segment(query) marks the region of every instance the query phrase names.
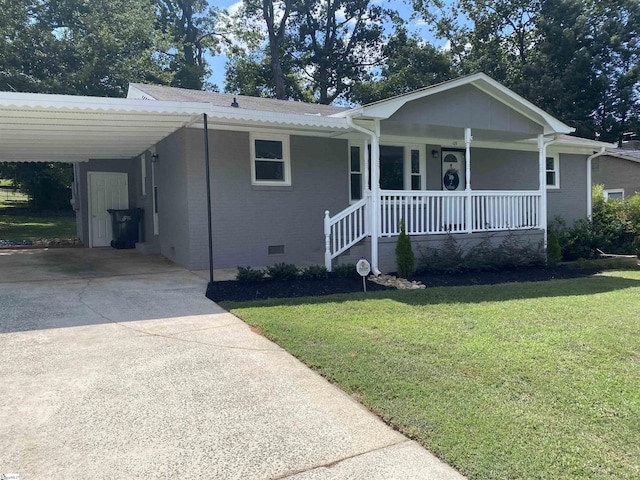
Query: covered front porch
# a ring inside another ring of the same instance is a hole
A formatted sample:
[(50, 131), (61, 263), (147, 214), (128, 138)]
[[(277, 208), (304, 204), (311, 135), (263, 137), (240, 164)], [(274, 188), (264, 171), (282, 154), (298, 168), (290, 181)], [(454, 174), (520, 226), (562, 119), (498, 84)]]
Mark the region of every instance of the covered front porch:
[(497, 232), (535, 230), (540, 233), (546, 247), (547, 204), (547, 188), (553, 188), (558, 179), (558, 154), (548, 153), (548, 146), (556, 142), (559, 136), (573, 130), (486, 76), (478, 74), (370, 105), (345, 114), (349, 125), (363, 136), (350, 142), (350, 169), (351, 205), (339, 213), (325, 212), (324, 223), (325, 245), (325, 265), (330, 271), (333, 260), (367, 237), (371, 237), (370, 256), (373, 272), (379, 273), (379, 239), (399, 236), (403, 221), (407, 234), (414, 236), (457, 234), (489, 234)]

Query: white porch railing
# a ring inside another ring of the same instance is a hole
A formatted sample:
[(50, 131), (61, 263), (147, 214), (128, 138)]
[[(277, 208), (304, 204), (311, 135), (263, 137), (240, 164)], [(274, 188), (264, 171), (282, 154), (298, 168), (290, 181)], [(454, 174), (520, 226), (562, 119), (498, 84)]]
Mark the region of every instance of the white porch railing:
[[(469, 192), (382, 190), (380, 197), (380, 235), (390, 237), (400, 235), (400, 220), (404, 218), (407, 235), (422, 235), (452, 233), (467, 233), (542, 228), (541, 209), (541, 194), (537, 191), (475, 191)], [(331, 218), (326, 210), (324, 223), (325, 243), (325, 266), (331, 271), (331, 260), (370, 235), (370, 196), (352, 205)]]
[(330, 217), (329, 211), (325, 211), (324, 223), (325, 245), (325, 265), (328, 271), (331, 271), (331, 260), (362, 240), (369, 234), (369, 197), (365, 197), (333, 217)]

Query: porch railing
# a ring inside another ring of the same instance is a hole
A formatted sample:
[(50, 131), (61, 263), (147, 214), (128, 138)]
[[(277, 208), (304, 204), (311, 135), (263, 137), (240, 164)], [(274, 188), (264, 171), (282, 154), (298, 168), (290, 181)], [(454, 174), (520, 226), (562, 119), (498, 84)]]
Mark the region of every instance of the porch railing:
[[(422, 235), (452, 233), (467, 233), (541, 228), (541, 194), (536, 191), (479, 191), (465, 192), (382, 190), (380, 197), (380, 235), (390, 237), (400, 235), (400, 220), (404, 218), (407, 235)], [(366, 237), (371, 234), (370, 221), (370, 197), (366, 197), (332, 217), (326, 210), (324, 221), (325, 247), (325, 265), (331, 272), (331, 261)]]
[(330, 217), (330, 211), (325, 211), (324, 223), (325, 245), (325, 266), (331, 272), (331, 260), (347, 250), (370, 234), (369, 229), (369, 198), (366, 197), (342, 211), (333, 217)]
[(531, 191), (475, 191), (469, 192), (408, 191), (381, 191), (381, 236), (397, 236), (400, 232), (400, 220), (404, 218), (407, 235), (418, 235), (450, 233), (465, 233), (487, 231), (514, 230), (540, 228), (540, 193)]

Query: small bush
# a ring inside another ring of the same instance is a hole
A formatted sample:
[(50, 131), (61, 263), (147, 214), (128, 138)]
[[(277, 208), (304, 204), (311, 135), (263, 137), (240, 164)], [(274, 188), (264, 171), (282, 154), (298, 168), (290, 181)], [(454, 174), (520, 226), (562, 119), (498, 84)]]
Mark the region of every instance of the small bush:
[(576, 220), (572, 227), (568, 227), (565, 221), (560, 217), (556, 217), (548, 229), (557, 236), (561, 251), (563, 261), (571, 261), (583, 258), (593, 258), (596, 246), (594, 240), (593, 227), (592, 223), (586, 218)]
[(287, 264), (282, 262), (273, 265), (266, 268), (266, 272), (271, 279), (278, 280), (289, 280), (297, 277), (299, 273), (298, 267), (293, 264)]
[(400, 277), (409, 277), (415, 271), (415, 259), (411, 244), (410, 237), (406, 234), (404, 218), (400, 222), (400, 234), (397, 241), (395, 252), (397, 272)]
[(263, 279), (265, 274), (264, 270), (257, 269), (257, 270), (250, 267), (238, 267), (238, 272), (236, 278), (239, 282), (246, 283), (259, 281)]
[(358, 278), (360, 277), (356, 270), (356, 264), (343, 264), (335, 266), (332, 270), (332, 274), (338, 277), (347, 278)]
[(420, 248), (421, 254), (419, 272), (432, 272), (449, 274), (465, 271), (483, 271), (511, 269), (544, 264), (544, 251), (542, 243), (533, 244), (523, 242), (520, 236), (513, 232), (509, 232), (499, 246), (493, 246), (492, 241), (493, 236), (486, 237), (479, 244), (465, 252), (463, 250), (453, 235), (449, 234), (441, 249), (431, 248)]
[(318, 265), (313, 265), (311, 266), (304, 267), (300, 269), (300, 275), (302, 279), (308, 280), (312, 280), (323, 279), (328, 278), (329, 274), (328, 270), (324, 266)]
[(554, 231), (549, 231), (547, 241), (547, 260), (549, 264), (554, 265), (558, 263), (562, 260), (562, 254), (560, 244), (557, 236)]
[(455, 273), (461, 271), (464, 263), (463, 258), (463, 253), (462, 249), (452, 234), (448, 233), (446, 238), (441, 248), (435, 248), (423, 247), (419, 248), (420, 254), (420, 271), (450, 273)]

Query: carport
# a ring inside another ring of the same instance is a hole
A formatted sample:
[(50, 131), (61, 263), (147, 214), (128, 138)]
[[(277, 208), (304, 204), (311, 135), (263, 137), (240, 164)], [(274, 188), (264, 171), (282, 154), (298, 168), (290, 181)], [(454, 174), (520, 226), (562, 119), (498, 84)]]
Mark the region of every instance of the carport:
[[(86, 193), (90, 179), (80, 166), (94, 159), (113, 165), (133, 162), (144, 153), (151, 155), (154, 145), (181, 128), (199, 123), (205, 128), (206, 113), (211, 107), (209, 103), (202, 102), (152, 101), (143, 99), (115, 98), (6, 92), (0, 92), (0, 162), (53, 162), (72, 163), (74, 167), (74, 208), (81, 229), (88, 229), (88, 235), (81, 236), (87, 247), (109, 245), (110, 233), (110, 218), (106, 212), (107, 208), (129, 208), (130, 201), (129, 196), (119, 200), (120, 206), (110, 205), (101, 199), (115, 196), (112, 191), (99, 191)], [(111, 177), (117, 177), (117, 173), (92, 176), (102, 182)], [(149, 192), (153, 202), (150, 214), (155, 215), (156, 198), (153, 192)], [(84, 183), (85, 194), (81, 199), (78, 185)], [(152, 162), (149, 174), (153, 178), (154, 166)], [(86, 208), (86, 212), (80, 211), (81, 205)]]

